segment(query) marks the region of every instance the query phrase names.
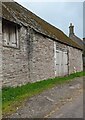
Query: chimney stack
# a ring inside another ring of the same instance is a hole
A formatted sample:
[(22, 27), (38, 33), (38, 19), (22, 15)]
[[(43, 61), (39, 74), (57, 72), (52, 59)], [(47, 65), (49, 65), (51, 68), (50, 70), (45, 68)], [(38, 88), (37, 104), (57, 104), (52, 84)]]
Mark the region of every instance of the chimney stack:
[(72, 23), (70, 23), (69, 30), (69, 37), (74, 34), (74, 25), (73, 27)]

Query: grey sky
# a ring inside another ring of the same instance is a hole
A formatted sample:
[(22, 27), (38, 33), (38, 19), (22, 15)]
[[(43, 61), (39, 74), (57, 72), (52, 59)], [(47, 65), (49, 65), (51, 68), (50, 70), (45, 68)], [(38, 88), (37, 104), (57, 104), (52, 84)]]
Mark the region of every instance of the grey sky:
[(81, 38), (83, 38), (83, 2), (23, 2), (23, 0), (21, 2), (18, 0), (18, 3), (22, 4), (25, 7), (33, 12), (37, 15), (39, 16), (53, 25), (60, 29), (66, 34), (68, 35), (69, 28), (68, 30), (68, 28), (70, 23), (72, 22), (74, 24), (75, 28), (75, 34)]

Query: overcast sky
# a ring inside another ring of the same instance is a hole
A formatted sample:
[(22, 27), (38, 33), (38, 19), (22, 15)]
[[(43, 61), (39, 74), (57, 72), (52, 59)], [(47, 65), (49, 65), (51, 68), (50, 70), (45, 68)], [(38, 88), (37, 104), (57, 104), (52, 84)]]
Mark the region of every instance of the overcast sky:
[(21, 4), (25, 7), (33, 12), (37, 15), (39, 16), (48, 22), (60, 29), (66, 34), (68, 35), (70, 33), (68, 32), (69, 30), (68, 28), (70, 23), (73, 23), (75, 29), (75, 33), (78, 37), (83, 38), (83, 2), (26, 2), (28, 1), (24, 2), (24, 0), (14, 0)]

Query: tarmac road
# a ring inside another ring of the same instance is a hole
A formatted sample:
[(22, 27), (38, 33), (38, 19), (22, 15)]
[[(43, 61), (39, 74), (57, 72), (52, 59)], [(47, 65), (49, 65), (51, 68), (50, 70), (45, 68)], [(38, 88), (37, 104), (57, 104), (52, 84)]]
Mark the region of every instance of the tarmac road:
[(80, 96), (76, 96), (78, 97), (72, 100), (72, 101), (67, 103), (58, 110), (54, 110), (53, 114), (52, 114), (49, 116), (47, 117), (52, 118), (83, 118), (83, 94), (78, 95)]
[(16, 112), (9, 116), (6, 116), (6, 118), (83, 118), (83, 77), (79, 77), (81, 78), (76, 78), (73, 80), (65, 84), (59, 85), (56, 86), (52, 88), (47, 90), (40, 94), (32, 97), (33, 98), (28, 99), (22, 107), (18, 108)]

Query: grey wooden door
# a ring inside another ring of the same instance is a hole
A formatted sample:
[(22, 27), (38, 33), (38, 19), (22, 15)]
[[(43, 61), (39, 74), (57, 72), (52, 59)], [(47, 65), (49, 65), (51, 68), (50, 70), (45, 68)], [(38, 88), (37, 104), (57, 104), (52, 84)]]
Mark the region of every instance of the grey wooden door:
[(56, 50), (56, 76), (64, 76), (68, 74), (68, 57), (67, 52), (62, 51), (60, 50)]
[(63, 74), (64, 76), (68, 74), (68, 56), (67, 52), (63, 52), (63, 56), (62, 60), (63, 64)]

